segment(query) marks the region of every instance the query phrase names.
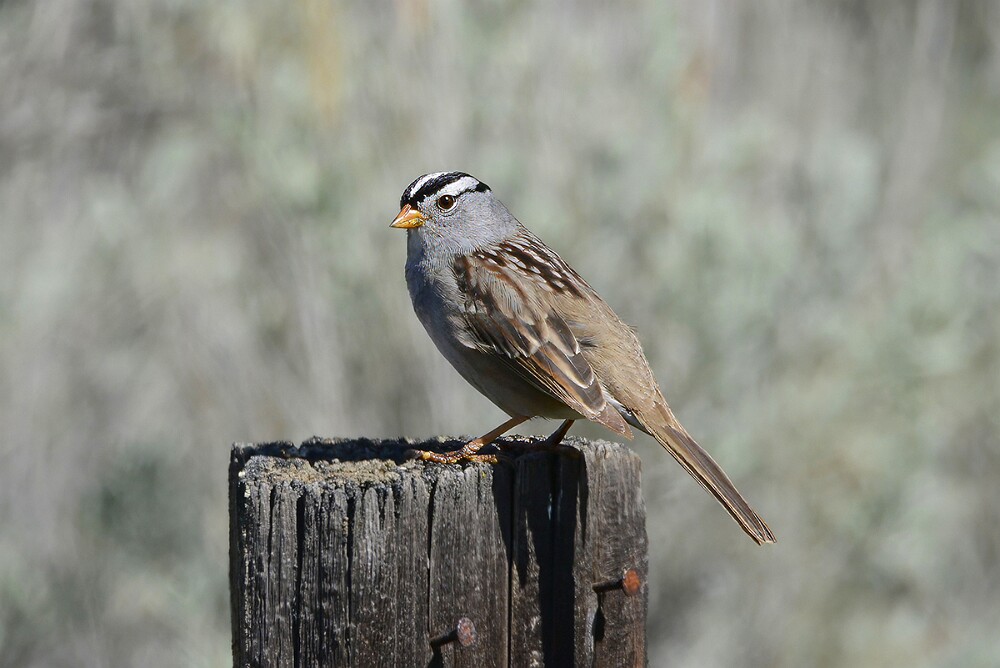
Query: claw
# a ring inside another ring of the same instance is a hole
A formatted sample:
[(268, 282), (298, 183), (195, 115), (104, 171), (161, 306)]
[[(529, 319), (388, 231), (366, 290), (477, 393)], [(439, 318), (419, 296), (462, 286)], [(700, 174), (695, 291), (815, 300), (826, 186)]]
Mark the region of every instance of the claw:
[(445, 453), (421, 450), (409, 450), (406, 454), (409, 458), (443, 464), (456, 464), (464, 462), (483, 463), (494, 465), (503, 463), (512, 464), (513, 460), (509, 457), (501, 453), (493, 454), (479, 454), (474, 450), (464, 448)]
[(451, 464), (463, 461), (481, 462), (495, 464), (502, 460), (511, 461), (501, 455), (480, 455), (476, 454), (483, 446), (490, 443), (501, 435), (527, 419), (527, 417), (514, 417), (509, 420), (484, 436), (465, 443), (460, 449), (445, 453), (439, 453), (431, 451), (417, 450), (407, 451), (407, 455), (421, 460), (445, 464)]
[(410, 450), (407, 454), (416, 459), (438, 463), (447, 464), (457, 463), (465, 458), (466, 454), (460, 449), (455, 451), (444, 453), (440, 453), (432, 451), (420, 450)]

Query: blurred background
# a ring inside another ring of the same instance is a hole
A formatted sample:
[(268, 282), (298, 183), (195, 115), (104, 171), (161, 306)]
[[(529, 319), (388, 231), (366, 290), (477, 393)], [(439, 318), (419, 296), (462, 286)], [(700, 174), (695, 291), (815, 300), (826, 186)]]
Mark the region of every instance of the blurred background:
[(477, 434), (499, 422), (501, 412), (469, 388), (437, 353), (411, 311), (403, 280), (404, 234), (387, 228), (404, 187), (422, 172), (457, 169), (480, 176), (526, 225), (561, 252), (636, 328), (672, 405), (689, 430), (713, 453), (776, 531), (778, 546), (758, 549), (650, 438), (639, 438), (651, 549), (649, 640), (652, 666), (988, 666), (1000, 661), (1000, 17), (995, 2), (837, 1), (559, 3), (438, 0), (341, 3), (330, 0), (235, 2), (72, 0), (0, 2), (0, 664), (6, 666), (229, 666), (226, 475), (230, 443), (311, 436)]

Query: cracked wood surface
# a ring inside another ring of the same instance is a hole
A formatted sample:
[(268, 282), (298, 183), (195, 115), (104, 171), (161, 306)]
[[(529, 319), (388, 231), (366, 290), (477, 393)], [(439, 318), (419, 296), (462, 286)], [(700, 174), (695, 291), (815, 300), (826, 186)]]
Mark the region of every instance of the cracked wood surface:
[[(645, 666), (647, 550), (638, 456), (620, 444), (569, 438), (560, 453), (523, 453), (510, 464), (439, 465), (405, 460), (408, 448), (447, 450), (460, 446), (459, 440), (408, 441), (352, 439), (233, 446), (230, 469), (230, 568), (234, 666)], [(595, 592), (592, 585), (618, 577), (625, 568), (635, 568), (643, 584), (635, 597), (618, 590)], [(475, 625), (476, 642), (466, 648), (454, 643), (432, 647), (430, 640), (448, 633), (463, 616)], [(535, 440), (511, 436), (500, 440), (515, 452)]]

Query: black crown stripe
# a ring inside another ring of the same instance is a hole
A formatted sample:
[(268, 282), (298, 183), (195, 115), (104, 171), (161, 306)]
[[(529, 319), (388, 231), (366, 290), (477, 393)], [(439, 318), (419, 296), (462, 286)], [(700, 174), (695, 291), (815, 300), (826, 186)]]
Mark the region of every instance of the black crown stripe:
[[(475, 180), (475, 177), (463, 172), (448, 172), (426, 182), (415, 192), (410, 192), (414, 185), (421, 180), (423, 176), (417, 179), (406, 188), (400, 201), (400, 208), (408, 204), (415, 207), (426, 198), (444, 187), (461, 179), (467, 177)], [(489, 186), (477, 180), (476, 186), (470, 190), (481, 192), (490, 190)]]

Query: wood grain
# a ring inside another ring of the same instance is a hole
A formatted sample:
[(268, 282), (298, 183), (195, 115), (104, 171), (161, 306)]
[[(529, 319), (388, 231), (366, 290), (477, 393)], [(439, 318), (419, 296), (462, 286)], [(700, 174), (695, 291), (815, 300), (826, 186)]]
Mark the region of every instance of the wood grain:
[[(459, 446), (459, 441), (310, 440), (296, 448), (290, 443), (233, 446), (230, 470), (230, 566), (234, 666), (632, 666), (645, 664), (646, 586), (634, 597), (618, 589), (595, 593), (594, 584), (619, 576), (625, 568), (635, 568), (644, 584), (647, 578), (646, 540), (637, 455), (620, 445), (569, 438), (559, 453), (529, 451), (531, 440), (514, 437), (501, 441), (515, 457), (511, 465), (442, 465), (408, 461), (404, 452), (411, 447), (446, 450)], [(477, 641), (465, 647), (456, 642), (432, 645), (431, 640), (448, 635), (462, 616), (474, 622)]]

